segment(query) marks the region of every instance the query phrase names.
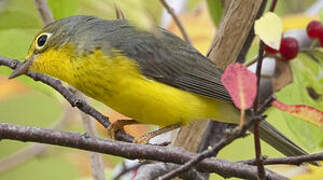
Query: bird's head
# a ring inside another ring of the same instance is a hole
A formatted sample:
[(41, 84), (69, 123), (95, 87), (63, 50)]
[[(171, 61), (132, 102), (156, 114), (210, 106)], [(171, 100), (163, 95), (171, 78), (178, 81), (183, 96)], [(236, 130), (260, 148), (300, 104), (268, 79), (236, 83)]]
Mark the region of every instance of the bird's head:
[(13, 78), (29, 72), (38, 72), (50, 75), (58, 78), (64, 80), (69, 77), (64, 77), (69, 73), (63, 72), (69, 68), (70, 61), (80, 56), (83, 56), (99, 46), (100, 46), (100, 42), (94, 40), (99, 38), (95, 29), (101, 23), (97, 23), (102, 20), (92, 16), (74, 16), (62, 19), (61, 19), (47, 25), (36, 35), (31, 44), (25, 61), (16, 68), (9, 78)]

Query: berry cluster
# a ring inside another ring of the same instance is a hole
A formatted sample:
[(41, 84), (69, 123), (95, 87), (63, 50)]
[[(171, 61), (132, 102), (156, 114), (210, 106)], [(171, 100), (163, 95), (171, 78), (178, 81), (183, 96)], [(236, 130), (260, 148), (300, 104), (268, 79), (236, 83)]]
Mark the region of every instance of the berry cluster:
[[(266, 45), (265, 46), (264, 48), (266, 53), (271, 54), (275, 54), (280, 53), (280, 54), (283, 59), (288, 61), (295, 58), (297, 56), (299, 49), (298, 43), (296, 39), (291, 37), (284, 37), (283, 39), (282, 37), (280, 48), (279, 50), (274, 49)], [(308, 37), (314, 40), (319, 40), (320, 44), (320, 46), (323, 46), (323, 26), (321, 22), (319, 21), (313, 20), (315, 21), (311, 21), (307, 26), (306, 30)]]
[(265, 45), (264, 49), (266, 53), (271, 54), (275, 54), (280, 53), (281, 57), (285, 60), (290, 60), (296, 57), (298, 53), (299, 49), (298, 43), (296, 39), (291, 37), (285, 37), (281, 39), (280, 49), (278, 50), (274, 49), (266, 45)]

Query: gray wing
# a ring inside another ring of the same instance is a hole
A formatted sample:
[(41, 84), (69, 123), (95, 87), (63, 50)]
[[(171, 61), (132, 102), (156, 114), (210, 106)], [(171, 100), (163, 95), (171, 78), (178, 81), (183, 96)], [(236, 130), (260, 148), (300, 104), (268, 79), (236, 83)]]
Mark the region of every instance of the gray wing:
[(148, 77), (172, 86), (201, 95), (220, 99), (226, 101), (232, 101), (228, 93), (220, 81), (222, 71), (215, 66), (212, 62), (201, 54), (189, 44), (164, 29), (160, 29), (160, 33), (156, 34), (140, 31), (124, 23), (118, 31), (117, 35), (113, 36), (114, 33), (110, 33), (109, 37), (113, 37), (108, 42), (114, 42), (112, 46), (123, 51), (123, 53), (135, 60), (139, 63), (143, 74)]
[(223, 86), (220, 80), (222, 72), (212, 62), (202, 55), (194, 48), (189, 44), (166, 30), (160, 28), (156, 34), (139, 30), (122, 20), (109, 21), (89, 16), (80, 16), (79, 18), (83, 18), (82, 25), (74, 25), (73, 37), (78, 37), (70, 39), (76, 44), (79, 43), (81, 47), (87, 46), (87, 48), (80, 48), (80, 50), (89, 49), (93, 49), (97, 47), (101, 47), (103, 51), (111, 54), (111, 48), (118, 49), (127, 56), (135, 60), (139, 63), (142, 73), (149, 78), (162, 82), (171, 86), (201, 95), (220, 99), (226, 101), (231, 101), (229, 94)]

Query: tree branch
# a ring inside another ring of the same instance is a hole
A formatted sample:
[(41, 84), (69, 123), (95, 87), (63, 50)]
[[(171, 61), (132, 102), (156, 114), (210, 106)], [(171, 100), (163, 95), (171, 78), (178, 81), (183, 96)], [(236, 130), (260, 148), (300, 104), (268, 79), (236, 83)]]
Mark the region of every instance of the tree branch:
[[(241, 49), (237, 57), (236, 62), (243, 63), (245, 62), (245, 59), (247, 54), (254, 39), (255, 35), (254, 28), (251, 28), (242, 48)], [(262, 15), (265, 9), (267, 2), (268, 1), (262, 1), (261, 5), (257, 14), (255, 18), (256, 19), (260, 18)]]
[(189, 161), (182, 165), (159, 178), (159, 180), (167, 180), (177, 176), (178, 175), (183, 172), (188, 170), (204, 159), (212, 156), (217, 153), (223, 148), (227, 145), (234, 141), (234, 140), (238, 138), (245, 137), (246, 132), (256, 121), (261, 120), (264, 118), (262, 117), (258, 117), (254, 116), (253, 119), (249, 120), (248, 122), (244, 124), (243, 128), (240, 131), (240, 129), (236, 127), (230, 134), (226, 136), (222, 136), (222, 137), (219, 142), (214, 145), (211, 149), (206, 150), (199, 154)]
[(45, 25), (46, 25), (54, 21), (53, 15), (47, 3), (47, 0), (35, 0), (35, 4), (37, 8), (42, 20)]
[[(298, 166), (305, 162), (322, 161), (323, 161), (323, 152), (319, 153), (311, 154), (308, 155), (294, 156), (279, 158), (267, 158), (263, 160), (263, 164), (265, 165), (284, 164), (296, 165)], [(238, 161), (238, 162), (247, 164), (251, 165), (255, 165), (257, 160), (253, 159), (251, 160)]]
[[(159, 177), (173, 169), (178, 167), (179, 165), (172, 163), (154, 162), (155, 163), (148, 164), (139, 168), (137, 172), (137, 176), (133, 180), (153, 179), (155, 180)], [(204, 176), (205, 173), (202, 173), (197, 170), (193, 168), (179, 175), (179, 176), (180, 177), (175, 179), (177, 180), (181, 179), (186, 180), (207, 180)]]
[(248, 36), (250, 31), (253, 27), (253, 24), (255, 20), (263, 2), (262, 0), (231, 0), (231, 2), (227, 9), (226, 14), (222, 14), (222, 19), (211, 47), (207, 55), (219, 68), (224, 69), (228, 65), (236, 61), (236, 59), (240, 52)]
[[(31, 159), (34, 157), (39, 155), (47, 151), (49, 148), (47, 144), (32, 144), (32, 145), (25, 147), (22, 149), (16, 152), (11, 155), (0, 160), (0, 173), (2, 172), (18, 166)], [(58, 120), (56, 122), (50, 129), (54, 129), (59, 130), (65, 128), (67, 125), (69, 120), (75, 115), (75, 111), (72, 110), (72, 107), (67, 104), (64, 111), (63, 116)]]
[[(25, 142), (36, 142), (57, 145), (85, 150), (119, 156), (130, 159), (145, 159), (182, 164), (194, 158), (197, 154), (176, 148), (164, 147), (148, 145), (129, 143), (125, 142), (108, 140), (99, 138), (85, 136), (78, 133), (66, 132), (52, 130), (33, 127), (28, 127), (13, 125), (6, 123), (0, 123), (0, 139), (6, 139), (17, 140)], [(224, 177), (237, 177), (247, 179), (257, 179), (257, 171), (256, 167), (248, 165), (242, 163), (232, 162), (215, 158), (208, 158), (200, 162), (196, 167), (199, 171), (206, 172), (214, 172)], [(286, 178), (268, 170), (266, 174), (268, 178), (280, 180)]]
[[(223, 11), (221, 22), (214, 38), (213, 43), (207, 56), (213, 62), (220, 68), (223, 69), (228, 65), (235, 61), (245, 41), (262, 4), (262, 0), (225, 0), (226, 10)], [(203, 147), (207, 147), (211, 144), (206, 140), (210, 140), (217, 143), (220, 138), (221, 140), (221, 131), (226, 128), (228, 124), (218, 123), (208, 120), (199, 121), (193, 122), (189, 125), (181, 128), (173, 145), (183, 147), (189, 151), (196, 152), (199, 150), (204, 150)], [(212, 133), (216, 127), (217, 132), (216, 136), (212, 136), (216, 133)], [(209, 126), (213, 126), (215, 128), (209, 128)]]
[[(89, 152), (90, 157), (90, 161), (92, 174), (94, 180), (106, 180), (104, 170), (104, 165), (103, 160), (101, 154), (93, 152)], [(89, 115), (85, 113), (80, 111), (82, 123), (85, 130), (88, 134), (90, 136), (94, 137), (98, 136), (97, 130), (96, 127), (95, 122)], [(76, 90), (76, 91), (77, 92), (73, 93), (85, 102), (88, 102), (88, 98), (83, 94), (80, 92)]]
[[(40, 81), (50, 86), (59, 92), (73, 107), (77, 107), (78, 108), (85, 113), (88, 114), (94, 118), (102, 125), (106, 128), (110, 125), (110, 123), (109, 118), (105, 116), (99, 112), (91, 106), (85, 102), (78, 98), (65, 87), (62, 85), (61, 81), (40, 73), (29, 73), (26, 75), (36, 81)], [(22, 63), (17, 60), (15, 60), (1, 56), (0, 57), (0, 66), (2, 65), (12, 68), (10, 69), (14, 69), (17, 67)], [(132, 142), (133, 138), (133, 137), (120, 131), (118, 131), (116, 135), (116, 139), (123, 141)]]

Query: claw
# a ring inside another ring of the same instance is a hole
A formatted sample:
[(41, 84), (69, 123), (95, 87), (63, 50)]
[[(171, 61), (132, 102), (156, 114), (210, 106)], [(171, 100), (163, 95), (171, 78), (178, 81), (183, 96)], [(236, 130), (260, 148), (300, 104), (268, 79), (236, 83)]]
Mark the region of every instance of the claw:
[(107, 129), (107, 133), (108, 137), (110, 137), (112, 139), (116, 139), (115, 136), (116, 138), (116, 134), (120, 129), (120, 131), (124, 131), (124, 126), (132, 124), (137, 124), (139, 123), (134, 120), (118, 120), (114, 122), (110, 124), (110, 125)]

